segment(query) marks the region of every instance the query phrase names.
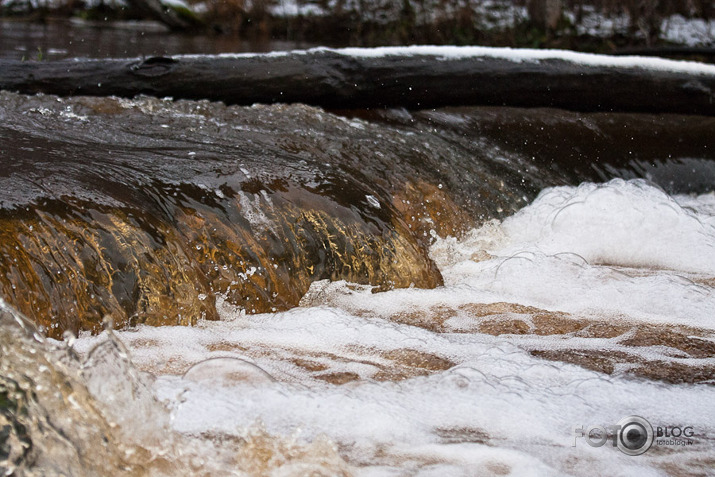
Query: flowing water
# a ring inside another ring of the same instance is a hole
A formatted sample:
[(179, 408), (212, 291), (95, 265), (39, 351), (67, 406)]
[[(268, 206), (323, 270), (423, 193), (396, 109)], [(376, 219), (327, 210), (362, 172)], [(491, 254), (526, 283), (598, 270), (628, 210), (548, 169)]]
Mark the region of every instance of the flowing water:
[[(715, 464), (715, 120), (703, 117), (572, 113), (550, 109), (454, 108), (412, 112), (401, 110), (326, 111), (303, 105), (228, 107), (218, 103), (171, 100), (30, 96), (2, 92), (0, 96), (0, 328), (0, 466), (19, 475), (565, 475), (597, 474), (706, 475)], [(657, 440), (644, 456), (628, 456), (609, 444), (592, 448), (573, 428), (611, 425), (628, 415), (643, 415), (656, 428), (692, 428), (689, 439)]]

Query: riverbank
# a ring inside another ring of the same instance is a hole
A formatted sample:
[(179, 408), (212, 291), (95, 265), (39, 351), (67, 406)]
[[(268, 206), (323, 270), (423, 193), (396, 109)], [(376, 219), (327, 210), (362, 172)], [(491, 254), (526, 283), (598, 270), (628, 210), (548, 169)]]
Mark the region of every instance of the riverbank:
[[(217, 38), (231, 38), (252, 42), (284, 41), (301, 42), (331, 46), (385, 46), (409, 44), (445, 44), (568, 49), (587, 52), (616, 53), (622, 50), (670, 48), (668, 55), (700, 59), (691, 53), (673, 52), (672, 46), (706, 49), (705, 56), (712, 58), (715, 45), (715, 21), (711, 19), (712, 13), (703, 6), (673, 4), (653, 11), (647, 16), (624, 6), (607, 8), (595, 1), (561, 9), (557, 18), (550, 26), (538, 21), (528, 7), (532, 2), (515, 0), (469, 1), (457, 7), (456, 2), (380, 2), (371, 0), (362, 2), (299, 1), (228, 2), (164, 0), (164, 8), (191, 16), (195, 21), (189, 36), (209, 34)], [(98, 3), (88, 2), (82, 4), (60, 0), (45, 2), (42, 7), (20, 0), (1, 0), (0, 13), (4, 18), (42, 24), (56, 23), (60, 20), (71, 21), (73, 25), (98, 28), (137, 28), (168, 32), (170, 28), (160, 23), (136, 23), (151, 18), (122, 0)]]

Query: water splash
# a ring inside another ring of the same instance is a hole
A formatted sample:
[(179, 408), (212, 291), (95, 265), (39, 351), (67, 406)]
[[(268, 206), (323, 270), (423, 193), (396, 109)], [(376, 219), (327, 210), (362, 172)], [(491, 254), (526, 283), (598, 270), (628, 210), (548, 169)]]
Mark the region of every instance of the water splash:
[(528, 111), (505, 108), (453, 108), (436, 111), (347, 111), (339, 115), (301, 105), (227, 107), (218, 103), (140, 99), (31, 97), (1, 92), (0, 110), (2, 149), (0, 156), (0, 290), (10, 303), (41, 326), (50, 337), (60, 338), (65, 330), (100, 332), (104, 316), (111, 315), (117, 326), (195, 324), (202, 319), (217, 320), (216, 299), (220, 297), (250, 313), (286, 310), (296, 305), (315, 280), (329, 279), (376, 286), (379, 291), (412, 286), (428, 288), (442, 284), (441, 273), (427, 254), (434, 237), (459, 236), (492, 218), (502, 218), (522, 207), (544, 187), (616, 175), (648, 177), (670, 190), (701, 191), (713, 178), (712, 148), (707, 148), (713, 121), (700, 118), (615, 114), (582, 115), (551, 110)]
[[(4, 475), (87, 475), (168, 476), (189, 473), (193, 475), (215, 475), (234, 469), (233, 475), (350, 475), (349, 467), (337, 453), (334, 444), (324, 437), (308, 443), (301, 439), (273, 436), (257, 425), (232, 429), (243, 436), (226, 448), (225, 436), (208, 434), (197, 436), (180, 435), (172, 429), (170, 411), (155, 398), (153, 376), (138, 370), (132, 364), (127, 349), (111, 331), (106, 332), (82, 359), (66, 344), (44, 339), (32, 323), (0, 300), (0, 469)], [(196, 366), (188, 375), (201, 374), (201, 378), (209, 377), (203, 372), (210, 368), (215, 369), (215, 359)]]
[(139, 448), (122, 438), (104, 416), (88, 388), (84, 385), (80, 370), (80, 360), (65, 346), (48, 344), (31, 323), (0, 300), (0, 343), (2, 360), (0, 364), (0, 395), (2, 399), (2, 438), (0, 467), (9, 475), (145, 475), (144, 461), (136, 458)]

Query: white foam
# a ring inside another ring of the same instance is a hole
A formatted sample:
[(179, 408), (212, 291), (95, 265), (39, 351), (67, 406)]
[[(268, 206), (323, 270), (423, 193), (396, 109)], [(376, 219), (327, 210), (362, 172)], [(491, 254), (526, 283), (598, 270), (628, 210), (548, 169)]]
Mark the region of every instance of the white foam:
[(584, 184), (577, 188), (567, 187), (552, 188), (542, 192), (533, 204), (503, 222), (502, 227), (508, 238), (509, 244), (498, 252), (503, 255), (535, 247), (547, 254), (567, 252), (578, 254), (591, 263), (654, 268), (665, 268), (690, 272), (715, 273), (715, 223), (706, 210), (685, 209), (675, 200), (660, 190), (641, 180), (629, 181), (615, 180), (605, 184)]
[[(715, 329), (715, 293), (711, 287), (699, 283), (699, 276), (715, 277), (715, 223), (713, 219), (713, 195), (671, 198), (659, 189), (640, 180), (628, 181), (614, 180), (605, 184), (583, 184), (578, 187), (558, 187), (544, 190), (534, 202), (500, 224), (494, 221), (468, 234), (464, 240), (444, 239), (434, 245), (432, 255), (440, 266), (447, 285), (464, 287), (473, 299), (509, 301), (590, 316), (625, 316), (631, 319), (662, 323), (677, 323)], [(475, 255), (493, 258), (476, 262), (470, 258)]]
[(711, 192), (709, 193), (696, 196), (694, 195), (682, 195), (674, 196), (674, 199), (681, 207), (689, 209), (701, 216), (710, 223), (713, 223), (715, 215), (715, 192)]
[(715, 295), (712, 288), (695, 282), (685, 276), (667, 272), (655, 272), (642, 275), (608, 267), (591, 266), (576, 256), (567, 254), (551, 255), (528, 252), (484, 263), (464, 262), (445, 272), (448, 283), (460, 282), (475, 300), (515, 302), (556, 311), (563, 311), (590, 318), (605, 318), (653, 323), (687, 325), (715, 330), (715, 318), (712, 312), (715, 307)]
[[(467, 475), (474, 469), (505, 468), (510, 475), (557, 475), (569, 472), (568, 460), (590, 465), (597, 472), (652, 472), (659, 459), (657, 454), (632, 459), (611, 448), (593, 449), (579, 441), (574, 449), (573, 427), (614, 423), (629, 414), (646, 414), (654, 425), (670, 423), (696, 423), (700, 431), (711, 435), (715, 408), (709, 387), (670, 386), (608, 377), (576, 366), (539, 360), (507, 338), (476, 334), (436, 334), (423, 329), (379, 319), (359, 317), (333, 308), (306, 308), (278, 314), (241, 317), (229, 322), (209, 323), (195, 332), (200, 343), (224, 343), (224, 350), (204, 353), (204, 357), (245, 355), (238, 347), (262, 351), (252, 359), (279, 379), (276, 383), (212, 387), (170, 376), (158, 378), (156, 392), (170, 403), (175, 431), (196, 436), (203, 433), (234, 434), (260, 420), (269, 432), (288, 436), (299, 430), (301, 438), (310, 441), (323, 434), (341, 446), (348, 461), (366, 463), (356, 474), (373, 475), (385, 470), (429, 473), (440, 469), (452, 475)], [(376, 382), (369, 380), (380, 351), (405, 348), (427, 350), (456, 361), (456, 368), (399, 382)], [(341, 386), (332, 386), (311, 378), (289, 360), (294, 357), (310, 358), (320, 353), (329, 372), (353, 371), (364, 379)], [(130, 339), (157, 340), (161, 348), (181, 357), (185, 332), (179, 328), (141, 328)], [(460, 438), (477, 442), (450, 442), (450, 431)], [(437, 468), (425, 464), (437, 460)], [(687, 454), (670, 458), (688, 458)]]
[[(588, 469), (595, 474), (662, 475), (664, 465), (705, 471), (697, 460), (715, 453), (715, 401), (708, 385), (679, 385), (629, 378), (628, 368), (638, 361), (654, 366), (688, 364), (713, 369), (715, 357), (694, 358), (670, 346), (626, 346), (632, 332), (613, 337), (589, 338), (572, 334), (489, 335), (477, 332), (480, 318), (460, 311), (460, 305), (509, 302), (574, 313), (573, 319), (602, 320), (606, 323), (690, 325), (701, 330), (715, 330), (713, 287), (695, 281), (714, 276), (713, 195), (671, 197), (643, 181), (614, 182), (547, 189), (530, 205), (502, 223), (494, 221), (460, 239), (439, 239), (431, 249), (447, 284), (434, 290), (405, 289), (373, 294), (370, 287), (325, 281), (314, 283), (302, 306), (283, 313), (248, 315), (221, 302), (221, 322), (202, 322), (196, 327), (142, 327), (118, 333), (131, 350), (135, 364), (160, 374), (153, 388), (171, 410), (173, 431), (186, 435), (240, 435), (260, 421), (271, 434), (313, 441), (324, 436), (336, 444), (356, 475), (571, 475)], [(634, 459), (611, 447), (593, 448), (574, 436), (574, 426), (610, 425), (629, 415), (643, 415), (655, 426), (695, 426), (695, 445), (670, 452), (654, 451)], [(562, 362), (542, 360), (533, 354), (535, 350), (590, 352), (633, 356), (609, 375)], [(382, 370), (411, 368), (395, 359), (404, 351), (454, 364), (381, 382)], [(216, 358), (211, 373), (184, 380), (179, 376), (196, 363)], [(530, 324), (529, 314), (507, 312), (483, 319), (521, 319)], [(75, 349), (84, 353), (101, 338), (78, 338)], [(358, 378), (339, 386), (327, 383), (325, 377), (342, 375)], [(440, 333), (425, 325), (439, 320), (438, 309), (448, 310)]]

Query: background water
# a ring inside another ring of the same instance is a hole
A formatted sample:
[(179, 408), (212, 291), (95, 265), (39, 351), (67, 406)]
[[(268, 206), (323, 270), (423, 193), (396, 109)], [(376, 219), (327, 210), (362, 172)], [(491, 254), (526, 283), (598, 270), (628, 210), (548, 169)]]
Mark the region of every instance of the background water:
[(40, 58), (47, 60), (78, 57), (83, 58), (124, 58), (158, 56), (180, 54), (216, 54), (220, 53), (277, 51), (309, 48), (317, 45), (312, 43), (300, 42), (258, 40), (254, 41), (243, 40), (229, 35), (195, 35), (168, 33), (162, 25), (149, 22), (135, 23), (130, 22), (91, 26), (93, 24), (76, 21), (57, 20), (42, 24), (7, 21), (0, 21), (0, 59), (33, 60)]

